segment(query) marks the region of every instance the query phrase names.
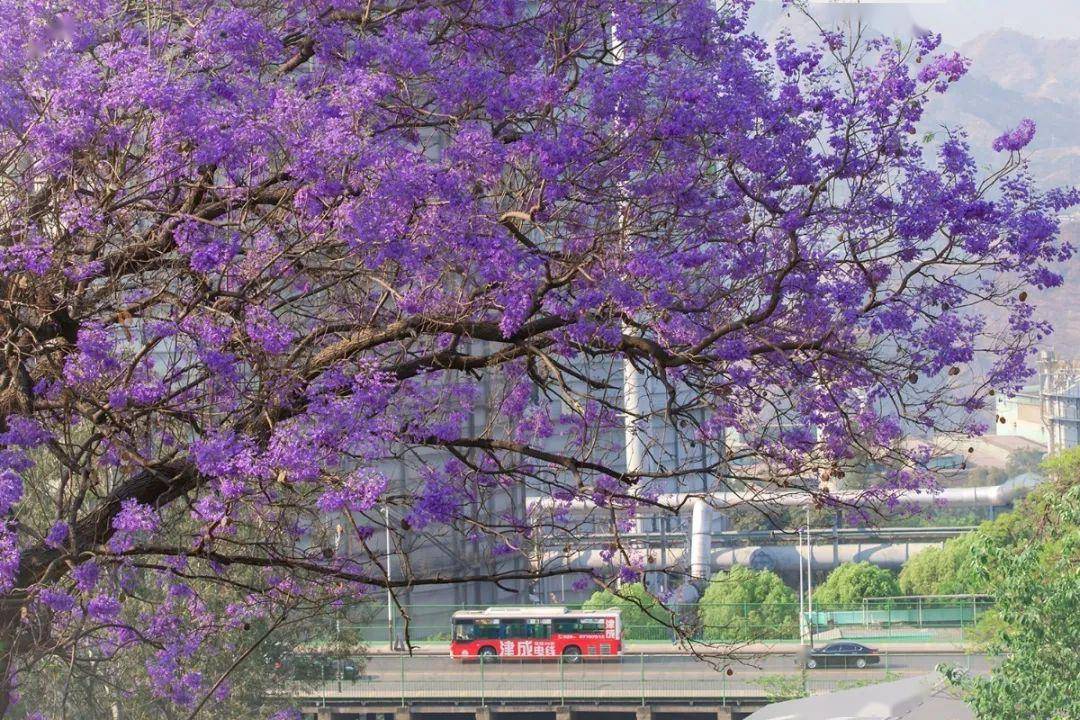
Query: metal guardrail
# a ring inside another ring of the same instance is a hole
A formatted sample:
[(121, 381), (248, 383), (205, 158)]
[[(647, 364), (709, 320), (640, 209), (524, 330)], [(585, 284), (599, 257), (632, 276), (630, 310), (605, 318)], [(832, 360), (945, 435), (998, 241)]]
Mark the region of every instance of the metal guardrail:
[[(294, 698), (326, 703), (345, 701), (406, 704), (422, 700), (475, 702), (534, 701), (568, 703), (585, 700), (656, 702), (697, 700), (723, 704), (751, 698), (779, 700), (929, 673), (943, 656), (935, 654), (895, 654), (884, 650), (879, 664), (857, 669), (853, 658), (847, 667), (807, 669), (798, 666), (793, 655), (774, 656), (763, 668), (728, 660), (726, 666), (686, 657), (640, 653), (602, 661), (570, 662), (560, 658), (553, 662), (526, 662), (510, 660), (457, 662), (445, 657), (390, 655), (371, 658), (363, 676), (357, 680), (331, 679), (322, 682), (284, 683), (280, 691)], [(989, 667), (981, 656), (952, 656), (955, 665), (980, 672)]]

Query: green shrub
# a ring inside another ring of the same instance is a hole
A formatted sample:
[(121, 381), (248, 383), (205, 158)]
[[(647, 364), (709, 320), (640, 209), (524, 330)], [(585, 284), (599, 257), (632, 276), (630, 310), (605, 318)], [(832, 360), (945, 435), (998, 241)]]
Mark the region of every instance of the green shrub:
[(798, 635), (798, 613), (795, 593), (772, 571), (757, 571), (738, 566), (713, 577), (705, 591), (700, 607), (700, 614), (704, 630), (704, 640), (711, 641), (744, 642), (771, 639), (789, 639)]

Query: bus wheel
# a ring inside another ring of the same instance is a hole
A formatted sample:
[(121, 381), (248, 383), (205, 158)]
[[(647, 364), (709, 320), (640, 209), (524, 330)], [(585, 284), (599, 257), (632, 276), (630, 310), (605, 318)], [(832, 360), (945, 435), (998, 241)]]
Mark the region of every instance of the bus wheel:
[(492, 646), (484, 646), (478, 650), (478, 656), (481, 662), (491, 662), (497, 659), (497, 651)]
[(582, 655), (581, 649), (579, 647), (571, 645), (564, 648), (562, 655), (566, 662), (571, 663), (576, 663), (581, 661)]

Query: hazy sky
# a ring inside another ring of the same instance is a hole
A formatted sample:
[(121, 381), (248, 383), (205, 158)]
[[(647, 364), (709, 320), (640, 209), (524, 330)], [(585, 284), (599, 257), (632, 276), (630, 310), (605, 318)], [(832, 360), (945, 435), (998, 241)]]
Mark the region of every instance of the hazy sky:
[(929, 4), (905, 3), (918, 23), (940, 32), (954, 44), (959, 44), (982, 33), (1004, 27), (1013, 29), (1035, 36), (1080, 38), (1080, 0), (949, 0), (943, 3)]
[[(846, 15), (857, 13), (887, 34), (904, 34), (915, 24), (942, 33), (946, 42), (957, 46), (983, 33), (1001, 28), (1008, 28), (1035, 36), (1080, 38), (1080, 0), (912, 0), (906, 1), (856, 0), (811, 0), (815, 7), (815, 14), (821, 11)], [(762, 4), (779, 4), (779, 0), (765, 0)]]

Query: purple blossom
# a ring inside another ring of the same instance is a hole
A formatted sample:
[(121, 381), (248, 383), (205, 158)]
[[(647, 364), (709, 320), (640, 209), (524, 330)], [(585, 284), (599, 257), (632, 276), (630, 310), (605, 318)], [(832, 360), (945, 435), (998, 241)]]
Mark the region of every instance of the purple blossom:
[(137, 539), (152, 535), (157, 531), (160, 521), (158, 514), (154, 509), (139, 502), (131, 497), (121, 502), (121, 510), (113, 517), (112, 526), (115, 532), (108, 542), (109, 549), (115, 552), (122, 552), (132, 549), (135, 545)]
[(947, 55), (939, 55), (934, 57), (925, 64), (917, 76), (919, 82), (931, 84), (937, 92), (945, 92), (949, 84), (958, 81), (967, 71), (970, 64), (969, 60), (962, 57), (957, 51)]
[(25, 448), (34, 448), (53, 438), (52, 433), (44, 428), (35, 419), (13, 414), (6, 416), (7, 431), (0, 434), (0, 444), (7, 445), (13, 445)]
[(0, 247), (0, 272), (8, 273), (20, 271), (24, 271), (36, 276), (42, 276), (50, 269), (52, 262), (52, 248), (49, 242), (43, 237), (35, 233), (29, 239), (10, 246)]
[(70, 528), (67, 522), (61, 520), (54, 523), (50, 528), (45, 538), (45, 544), (50, 547), (57, 549), (62, 548), (69, 538), (70, 532)]
[(388, 485), (388, 479), (380, 473), (373, 473), (369, 471), (358, 471), (349, 475), (342, 484), (341, 488), (324, 492), (317, 501), (317, 505), (321, 511), (327, 513), (338, 512), (346, 509), (352, 512), (362, 512), (373, 508)]
[(245, 327), (248, 336), (268, 353), (277, 354), (285, 352), (294, 341), (296, 333), (284, 323), (277, 319), (266, 309), (258, 306), (248, 307), (246, 316)]
[(214, 478), (242, 477), (253, 473), (255, 469), (253, 446), (250, 439), (231, 433), (222, 432), (191, 442), (190, 453), (200, 472)]
[(994, 140), (993, 145), (993, 150), (998, 151), (1007, 150), (1011, 152), (1018, 151), (1022, 149), (1028, 145), (1034, 137), (1036, 130), (1036, 125), (1033, 120), (1025, 118), (1021, 121), (1017, 127), (1012, 130), (1005, 133)]
[(0, 515), (6, 515), (12, 508), (17, 503), (22, 499), (24, 489), (22, 477), (11, 469), (0, 471)]
[(100, 623), (112, 623), (119, 617), (122, 607), (118, 600), (108, 595), (97, 595), (91, 599), (87, 605), (87, 614), (93, 620)]
[(177, 226), (174, 232), (178, 248), (190, 258), (191, 269), (201, 272), (208, 272), (220, 270), (235, 257), (239, 249), (238, 239), (234, 234), (221, 231), (208, 224), (191, 221), (184, 221)]
[(76, 582), (76, 588), (81, 592), (85, 593), (94, 589), (99, 581), (101, 570), (100, 566), (95, 562), (91, 561), (87, 561), (74, 568), (71, 573)]
[(20, 553), (18, 546), (18, 536), (13, 532), (5, 524), (0, 527), (0, 593), (8, 592), (13, 588), (19, 571)]
[(77, 352), (67, 359), (64, 370), (65, 378), (69, 384), (76, 385), (93, 382), (118, 369), (120, 365), (115, 355), (115, 347), (108, 331), (102, 325), (89, 323), (79, 330), (77, 342)]
[(67, 612), (71, 610), (75, 607), (75, 599), (69, 594), (62, 590), (51, 588), (45, 588), (39, 595), (40, 601), (55, 612)]

